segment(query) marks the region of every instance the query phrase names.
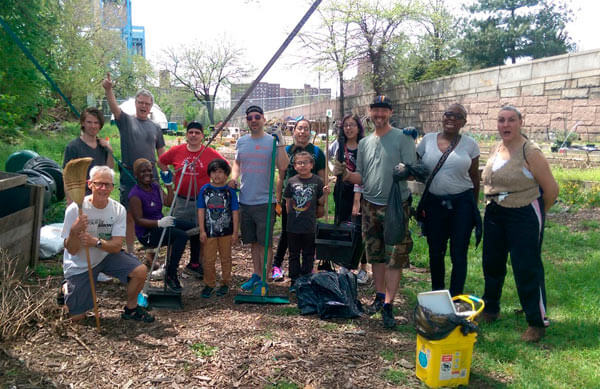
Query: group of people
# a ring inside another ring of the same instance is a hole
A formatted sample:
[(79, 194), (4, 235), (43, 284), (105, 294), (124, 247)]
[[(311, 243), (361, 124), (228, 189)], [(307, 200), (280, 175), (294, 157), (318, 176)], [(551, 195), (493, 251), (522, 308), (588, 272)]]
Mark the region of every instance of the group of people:
[[(175, 292), (183, 289), (176, 273), (188, 240), (190, 244), (190, 260), (185, 270), (204, 278), (203, 298), (226, 295), (231, 287), (231, 247), (238, 239), (251, 246), (252, 276), (239, 287), (250, 292), (260, 283), (266, 249), (268, 281), (284, 281), (283, 260), (288, 250), (290, 291), (299, 277), (314, 272), (316, 219), (324, 215), (324, 203), (329, 191), (325, 153), (310, 142), (311, 122), (305, 119), (297, 120), (293, 132), (293, 143), (286, 146), (282, 135), (266, 133), (263, 108), (251, 105), (245, 112), (250, 133), (237, 140), (234, 162), (230, 165), (216, 150), (203, 146), (203, 125), (194, 121), (187, 126), (186, 143), (166, 149), (161, 129), (148, 118), (154, 100), (151, 93), (142, 89), (135, 97), (136, 115), (128, 115), (116, 103), (109, 74), (102, 84), (121, 136), (122, 160), (119, 164), (121, 204), (110, 199), (114, 175), (110, 143), (97, 137), (104, 121), (100, 111), (88, 107), (81, 116), (81, 136), (67, 146), (64, 161), (90, 155), (93, 159), (88, 184), (91, 194), (84, 199), (82, 216), (78, 216), (76, 203), (66, 209), (63, 236), (65, 240), (65, 302), (74, 318), (81, 317), (93, 305), (82, 249), (89, 247), (96, 277), (99, 271), (128, 283), (127, 302), (121, 317), (149, 322), (154, 318), (135, 302), (149, 270), (132, 255), (134, 235), (145, 248), (157, 247), (162, 238), (170, 247), (164, 274), (166, 285)], [(410, 134), (391, 125), (392, 103), (386, 96), (376, 96), (368, 111), (375, 132), (366, 136), (360, 118), (350, 114), (341, 119), (342, 142), (327, 153), (338, 155), (330, 170), (344, 182), (336, 187), (336, 206), (340, 221), (361, 220), (365, 254), (358, 278), (366, 276), (366, 261), (371, 264), (375, 290), (374, 300), (366, 309), (368, 315), (381, 311), (384, 328), (395, 328), (393, 305), (404, 267), (408, 266), (413, 243), (410, 232), (394, 247), (384, 244), (385, 215), (395, 167), (423, 163), (431, 173), (420, 205), (422, 228), (429, 247), (432, 290), (445, 289), (445, 255), (450, 242), (451, 271), (449, 289), (453, 296), (463, 293), (467, 272), (467, 254), (473, 228), (479, 241), (483, 226), (484, 321), (499, 319), (501, 290), (506, 273), (506, 259), (510, 252), (519, 297), (529, 326), (522, 339), (529, 341), (539, 341), (548, 325), (541, 248), (545, 213), (558, 196), (558, 187), (541, 150), (521, 133), (522, 117), (516, 107), (502, 107), (498, 115), (499, 142), (492, 150), (482, 176), (486, 206), (483, 224), (478, 208), (480, 185), (478, 142), (459, 132), (468, 119), (464, 106), (452, 103), (442, 115), (442, 131), (426, 134), (417, 146)], [(400, 180), (399, 187), (407, 232), (412, 198), (406, 181)], [(282, 231), (274, 261), (271, 234), (277, 213), (282, 215)], [(217, 252), (221, 262), (221, 285), (216, 289)], [(275, 193), (268, 193), (273, 183), (273, 163), (279, 172)], [(162, 205), (172, 206), (172, 215), (163, 216)], [(124, 239), (128, 250), (120, 251)], [(167, 191), (158, 184), (160, 176)]]

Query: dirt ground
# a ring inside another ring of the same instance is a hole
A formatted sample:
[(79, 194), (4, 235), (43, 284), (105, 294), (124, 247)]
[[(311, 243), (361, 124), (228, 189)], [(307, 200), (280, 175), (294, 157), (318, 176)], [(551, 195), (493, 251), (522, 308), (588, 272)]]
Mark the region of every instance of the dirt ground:
[[(193, 276), (183, 275), (183, 311), (153, 310), (156, 322), (149, 324), (121, 320), (120, 316), (124, 302), (124, 286), (112, 282), (99, 284), (98, 291), (102, 331), (96, 331), (93, 317), (86, 318), (82, 324), (72, 324), (65, 320), (58, 305), (52, 309), (53, 316), (29, 330), (24, 338), (0, 345), (0, 386), (10, 388), (82, 387), (165, 388), (295, 388), (347, 388), (424, 387), (414, 375), (415, 346), (416, 337), (412, 320), (412, 308), (399, 296), (395, 302), (396, 317), (400, 325), (393, 331), (384, 329), (379, 315), (348, 320), (321, 320), (315, 316), (299, 316), (294, 294), (289, 305), (234, 305), (233, 298), (240, 291), (238, 287), (250, 274), (249, 250), (239, 245), (234, 251), (233, 288), (227, 296), (204, 299), (199, 295), (204, 284)], [(575, 214), (568, 213), (548, 216), (568, 225), (574, 230), (581, 228), (582, 220), (600, 220), (598, 211), (582, 211)], [(482, 388), (503, 385), (502, 378), (482, 377), (474, 367), (471, 373), (470, 387)], [(373, 294), (373, 285), (359, 286), (359, 295), (363, 303), (369, 303)], [(270, 295), (287, 295), (289, 282), (271, 284)], [(427, 273), (426, 269), (410, 268), (404, 282), (408, 283), (419, 273)], [(58, 276), (55, 281), (56, 287), (61, 280)], [(188, 262), (184, 256), (182, 267)]]

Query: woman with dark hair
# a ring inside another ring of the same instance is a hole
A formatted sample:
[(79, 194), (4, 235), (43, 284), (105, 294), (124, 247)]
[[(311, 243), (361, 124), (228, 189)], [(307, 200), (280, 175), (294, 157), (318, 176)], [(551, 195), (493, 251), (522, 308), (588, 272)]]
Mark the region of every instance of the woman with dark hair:
[(483, 254), (483, 270), (485, 282), (484, 296), (485, 308), (481, 316), (483, 321), (490, 322), (497, 320), (500, 315), (500, 299), (506, 272), (507, 257), (509, 253), (520, 302), (526, 317), (528, 327), (521, 337), (525, 342), (537, 342), (545, 335), (545, 329), (549, 324), (546, 314), (546, 300), (544, 271), (541, 256), (541, 252), (545, 215), (558, 196), (558, 187), (545, 156), (538, 146), (527, 139), (521, 132), (523, 122), (521, 113), (514, 107), (504, 106), (498, 114), (497, 126), (501, 141), (492, 149), (483, 174), (484, 193), (487, 202), (484, 221)]
[[(357, 115), (349, 114), (343, 117), (337, 141), (333, 142), (328, 151), (331, 162), (337, 157), (341, 143), (343, 150), (343, 156), (345, 164), (349, 171), (354, 172), (356, 169), (356, 164), (358, 152), (358, 143), (364, 136), (364, 129), (360, 119)], [(339, 214), (339, 220), (342, 222), (348, 222), (352, 221), (352, 216), (358, 216), (360, 212), (361, 188), (358, 186), (345, 181), (341, 184), (334, 187), (334, 198), (336, 210)], [(365, 285), (368, 281), (368, 277), (366, 256), (363, 252), (360, 262), (360, 268), (357, 274), (357, 282)]]
[(177, 272), (180, 260), (188, 240), (187, 230), (195, 227), (194, 223), (178, 221), (172, 216), (163, 216), (162, 211), (163, 204), (171, 206), (174, 196), (172, 185), (167, 185), (167, 194), (161, 189), (159, 184), (153, 181), (153, 171), (151, 162), (144, 158), (139, 158), (134, 162), (133, 169), (137, 182), (128, 195), (129, 203), (129, 208), (135, 223), (135, 232), (138, 239), (145, 247), (154, 248), (158, 246), (163, 229), (169, 228), (161, 245), (171, 245), (170, 256), (167, 263), (165, 284), (173, 291), (181, 291), (182, 287), (178, 279)]
[(471, 234), (475, 226), (481, 227), (481, 219), (477, 205), (479, 193), (479, 159), (480, 151), (476, 141), (470, 137), (459, 133), (466, 123), (467, 115), (465, 108), (459, 104), (451, 104), (442, 115), (442, 132), (426, 134), (417, 147), (417, 153), (429, 171), (433, 172), (437, 168), (437, 173), (428, 180), (429, 185), (423, 201), (424, 218), (423, 231), (428, 241), (432, 290), (445, 290), (445, 256), (449, 240), (452, 266), (449, 289), (452, 296), (462, 295), (467, 275), (467, 255)]

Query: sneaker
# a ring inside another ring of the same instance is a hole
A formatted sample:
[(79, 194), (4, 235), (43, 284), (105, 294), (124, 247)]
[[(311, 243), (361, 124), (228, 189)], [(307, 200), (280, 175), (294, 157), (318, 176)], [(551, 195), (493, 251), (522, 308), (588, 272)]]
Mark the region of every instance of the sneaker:
[(121, 313), (121, 318), (125, 320), (129, 320), (142, 321), (148, 323), (154, 322), (154, 317), (147, 312), (147, 310), (139, 306), (134, 309), (130, 309), (125, 306), (122, 315)]
[(165, 274), (165, 270), (164, 266), (156, 270), (152, 271), (150, 279), (153, 281), (158, 281), (164, 279)]
[(108, 282), (112, 281), (113, 278), (101, 272), (98, 274), (97, 281), (100, 282)]
[(178, 279), (177, 275), (173, 276), (167, 276), (166, 280), (166, 284), (168, 288), (175, 292), (181, 292), (182, 288), (182, 287)]
[(229, 287), (226, 285), (222, 285), (217, 289), (216, 294), (218, 296), (223, 296), (227, 294), (229, 290)]
[(275, 266), (273, 266), (272, 271), (272, 275), (273, 281), (278, 282), (280, 282), (284, 281), (284, 274), (283, 270), (279, 267)]
[(203, 279), (203, 269), (201, 265), (196, 263), (188, 263), (184, 269), (185, 272), (191, 275), (195, 275), (198, 279)]
[(528, 326), (527, 330), (521, 335), (521, 340), (531, 343), (539, 342), (541, 339), (545, 334), (545, 328), (543, 327), (536, 327)]
[(369, 316), (373, 315), (378, 312), (383, 308), (384, 302), (384, 298), (377, 296), (376, 296), (375, 300), (369, 305), (365, 308), (365, 313), (369, 315)]
[(241, 289), (246, 291), (250, 291), (251, 290), (259, 283), (261, 279), (257, 274), (253, 274), (251, 278), (247, 281), (241, 285)]
[(214, 289), (214, 288), (207, 286), (205, 286), (201, 294), (203, 298), (209, 298), (211, 295)]
[(388, 304), (383, 306), (382, 311), (383, 326), (387, 329), (391, 329), (395, 328), (396, 324), (396, 321), (394, 317), (393, 310), (393, 306), (390, 304)]
[(363, 285), (367, 284), (369, 279), (368, 274), (365, 270), (361, 269), (357, 274), (357, 283), (361, 285)]

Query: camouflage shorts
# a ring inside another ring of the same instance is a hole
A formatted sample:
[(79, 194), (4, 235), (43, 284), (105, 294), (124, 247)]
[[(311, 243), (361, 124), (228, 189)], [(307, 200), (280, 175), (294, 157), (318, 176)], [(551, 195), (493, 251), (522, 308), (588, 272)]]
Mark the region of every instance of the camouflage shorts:
[(386, 263), (389, 267), (397, 269), (405, 267), (409, 264), (409, 253), (412, 251), (413, 243), (410, 232), (408, 229), (409, 213), (410, 206), (408, 202), (404, 202), (403, 206), (405, 218), (406, 236), (403, 242), (397, 245), (391, 246), (386, 246), (384, 242), (384, 223), (386, 206), (375, 205), (363, 199), (361, 202), (362, 214), (362, 234), (365, 245), (367, 258), (370, 263)]

